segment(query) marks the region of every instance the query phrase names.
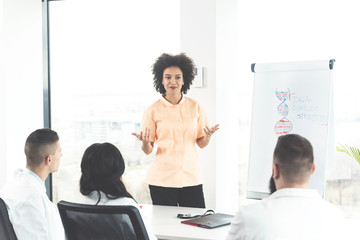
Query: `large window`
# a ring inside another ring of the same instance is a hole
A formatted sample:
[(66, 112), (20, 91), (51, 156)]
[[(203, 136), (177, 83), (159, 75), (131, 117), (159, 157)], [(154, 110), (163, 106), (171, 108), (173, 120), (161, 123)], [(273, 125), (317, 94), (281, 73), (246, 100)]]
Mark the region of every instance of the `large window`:
[[(360, 103), (357, 93), (360, 85), (358, 69), (358, 63), (360, 35), (356, 31), (360, 16), (356, 10), (357, 2), (353, 0), (338, 1), (332, 0), (309, 0), (299, 1), (277, 0), (273, 1), (261, 0), (252, 1), (239, 1), (239, 75), (242, 80), (241, 98), (239, 104), (243, 113), (239, 122), (244, 135), (244, 139), (249, 139), (250, 135), (249, 131), (250, 127), (253, 73), (249, 70), (251, 63), (260, 62), (274, 62), (329, 59), (336, 59), (333, 72), (334, 86), (335, 139), (336, 143), (360, 146), (360, 112), (357, 108)], [(343, 153), (336, 152), (336, 161), (328, 165), (325, 199), (340, 206), (351, 216), (356, 216), (360, 218), (360, 164)], [(248, 142), (244, 140), (240, 149), (242, 154), (241, 159), (247, 159), (240, 162), (240, 193), (244, 198), (246, 185)]]
[(146, 203), (150, 202), (147, 188), (144, 183), (145, 176), (152, 156), (147, 156), (141, 151), (140, 144), (130, 133), (139, 131), (139, 127), (144, 109), (157, 99), (159, 95), (155, 92), (152, 81), (151, 66), (158, 56), (163, 52), (178, 53), (180, 47), (179, 24), (179, 1), (158, 0), (110, 1), (75, 0), (50, 2), (49, 10), (50, 22), (51, 115), (52, 128), (58, 132), (61, 140), (63, 155), (59, 172), (54, 175), (53, 194), (55, 203), (61, 199), (76, 201), (79, 196), (80, 163), (83, 152), (87, 147), (96, 142), (111, 142), (119, 148), (125, 160), (127, 169), (123, 179), (129, 190), (138, 202)]

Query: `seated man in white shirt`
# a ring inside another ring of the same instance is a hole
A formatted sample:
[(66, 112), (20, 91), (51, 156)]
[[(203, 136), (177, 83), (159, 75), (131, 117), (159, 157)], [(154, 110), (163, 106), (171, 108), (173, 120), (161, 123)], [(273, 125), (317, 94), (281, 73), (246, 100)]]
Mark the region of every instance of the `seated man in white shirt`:
[(27, 139), (25, 144), (26, 168), (17, 170), (13, 180), (5, 185), (0, 194), (7, 206), (10, 220), (18, 239), (23, 240), (35, 239), (40, 240), (65, 240), (64, 231), (58, 210), (55, 204), (52, 203), (46, 195), (45, 180), (51, 172), (57, 172), (59, 165), (61, 156), (62, 156), (59, 138), (56, 132), (49, 129), (38, 129), (30, 134)]
[(260, 201), (260, 202), (241, 207), (232, 221), (227, 240), (241, 240), (245, 239), (260, 240), (296, 240), (345, 239), (343, 225), (343, 213), (333, 205), (323, 200), (316, 190), (307, 188), (311, 175), (315, 172), (315, 167), (312, 146), (308, 140), (301, 136), (294, 134), (287, 134), (289, 135), (280, 136), (274, 151), (273, 162), (273, 179), (277, 190), (267, 198)]

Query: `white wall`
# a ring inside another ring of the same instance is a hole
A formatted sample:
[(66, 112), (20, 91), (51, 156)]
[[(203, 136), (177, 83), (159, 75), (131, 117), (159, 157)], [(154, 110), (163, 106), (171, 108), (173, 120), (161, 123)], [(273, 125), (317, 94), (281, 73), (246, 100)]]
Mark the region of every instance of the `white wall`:
[(34, 130), (43, 126), (42, 87), (43, 81), (42, 70), (42, 25), (41, 0), (0, 0), (0, 14), (2, 20), (0, 23), (1, 49), (0, 60), (1, 64), (0, 77), (0, 151), (0, 188), (4, 185), (5, 181), (11, 177), (12, 173), (16, 168), (25, 166), (25, 157), (23, 151), (24, 144), (27, 136)]
[(198, 151), (202, 167), (204, 178), (204, 188), (207, 208), (227, 209), (232, 208), (237, 208), (238, 204), (238, 174), (236, 141), (230, 137), (236, 133), (236, 117), (230, 113), (236, 111), (233, 105), (236, 103), (231, 98), (234, 91), (232, 82), (240, 80), (235, 78), (236, 74), (236, 40), (237, 35), (236, 20), (237, 0), (181, 0), (180, 23), (181, 23), (180, 44), (181, 51), (186, 53), (193, 58), (198, 67), (205, 66), (205, 88), (192, 88), (189, 92), (188, 96), (197, 100), (206, 110), (209, 119), (212, 125), (219, 123), (220, 128), (207, 147)]
[(237, 57), (238, 31), (237, 21), (238, 11), (237, 4), (238, 0), (217, 0), (216, 3), (216, 93), (216, 114), (217, 122), (222, 123), (222, 131), (217, 135), (216, 151), (216, 171), (217, 178), (216, 207), (219, 209), (230, 209), (237, 210), (239, 203), (239, 194), (238, 189), (239, 181), (238, 176), (239, 168), (238, 164), (239, 160), (239, 137), (240, 132), (239, 127), (239, 116), (241, 110), (238, 104), (240, 83), (247, 80), (239, 78), (238, 55)]
[(5, 111), (4, 107), (6, 106), (6, 82), (4, 78), (4, 42), (3, 44), (4, 39), (2, 36), (4, 36), (4, 26), (3, 17), (2, 17), (4, 13), (3, 8), (3, 2), (4, 1), (0, 0), (0, 166), (0, 188), (6, 180), (6, 176), (5, 171), (7, 169), (6, 158), (6, 139), (5, 134), (3, 134), (4, 130), (3, 126), (6, 126), (6, 118)]

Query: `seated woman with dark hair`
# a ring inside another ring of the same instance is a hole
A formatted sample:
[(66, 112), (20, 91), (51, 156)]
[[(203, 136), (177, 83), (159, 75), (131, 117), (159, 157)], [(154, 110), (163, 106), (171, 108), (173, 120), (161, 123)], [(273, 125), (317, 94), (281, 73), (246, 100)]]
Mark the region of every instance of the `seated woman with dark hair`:
[[(86, 149), (82, 158), (81, 165), (80, 191), (84, 196), (81, 202), (85, 204), (106, 205), (131, 205), (136, 207), (140, 210), (138, 205), (126, 188), (121, 178), (125, 170), (125, 162), (120, 152), (117, 147), (110, 143), (94, 143)], [(144, 222), (150, 239), (157, 239), (150, 229)]]

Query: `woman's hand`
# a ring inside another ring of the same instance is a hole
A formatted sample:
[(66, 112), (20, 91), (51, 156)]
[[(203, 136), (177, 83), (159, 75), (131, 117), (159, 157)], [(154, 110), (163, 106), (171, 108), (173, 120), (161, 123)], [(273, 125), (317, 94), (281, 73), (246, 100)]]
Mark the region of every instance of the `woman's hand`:
[(207, 141), (209, 141), (213, 133), (214, 134), (219, 128), (219, 124), (214, 125), (213, 127), (209, 128), (206, 126), (205, 125), (204, 131), (206, 134), (205, 138), (209, 140)]
[(145, 127), (145, 131), (144, 134), (141, 130), (140, 134), (134, 133), (131, 134), (135, 136), (136, 136), (138, 140), (139, 140), (146, 144), (150, 142), (150, 129), (146, 128)]
[(137, 137), (138, 140), (142, 141), (142, 150), (143, 150), (145, 154), (150, 154), (152, 152), (153, 148), (153, 144), (150, 139), (150, 129), (147, 128), (146, 127), (144, 132), (141, 131), (140, 134), (134, 133), (132, 133), (132, 135)]
[(202, 148), (206, 147), (209, 143), (212, 135), (213, 134), (219, 129), (219, 124), (217, 124), (210, 128), (206, 126), (205, 126), (204, 130), (205, 134), (206, 135), (196, 140), (197, 145), (201, 148)]

